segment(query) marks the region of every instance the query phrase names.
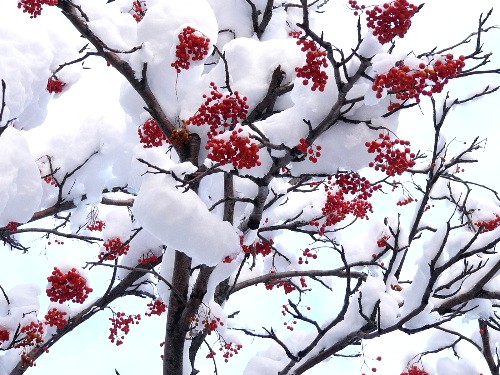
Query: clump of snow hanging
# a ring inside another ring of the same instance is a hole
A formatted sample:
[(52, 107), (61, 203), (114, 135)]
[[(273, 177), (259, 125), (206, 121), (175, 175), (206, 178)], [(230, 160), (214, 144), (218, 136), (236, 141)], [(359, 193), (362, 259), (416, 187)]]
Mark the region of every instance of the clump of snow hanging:
[(211, 266), (215, 265), (239, 248), (239, 237), (234, 228), (228, 222), (224, 222), (209, 211), (200, 198), (191, 190), (187, 190), (170, 176), (152, 175), (146, 175), (134, 204), (133, 211), (136, 218), (144, 228), (159, 239), (167, 246), (180, 251), (193, 258), (194, 262)]
[(8, 126), (0, 137), (0, 148), (2, 155), (0, 159), (0, 170), (2, 174), (2, 178), (0, 178), (0, 228), (11, 222), (18, 222), (23, 223), (28, 221), (39, 207), (42, 194), (42, 190), (40, 174), (38, 168), (30, 151), (27, 143), (20, 131)]

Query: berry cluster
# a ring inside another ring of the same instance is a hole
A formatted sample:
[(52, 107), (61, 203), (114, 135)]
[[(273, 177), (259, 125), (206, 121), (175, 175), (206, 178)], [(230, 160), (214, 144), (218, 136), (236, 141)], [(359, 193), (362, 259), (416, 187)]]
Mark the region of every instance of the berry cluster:
[(216, 331), (219, 326), (224, 326), (224, 322), (222, 322), (220, 318), (216, 317), (207, 317), (201, 321), (202, 326), (203, 324), (204, 329), (207, 333), (209, 336), (212, 332)]
[(130, 250), (130, 245), (123, 243), (120, 238), (116, 237), (116, 238), (109, 239), (102, 244), (105, 250), (101, 250), (98, 256), (100, 261), (111, 261), (117, 259), (119, 255), (124, 255)]
[[(432, 66), (428, 66), (423, 62), (419, 64), (418, 69), (413, 69), (401, 62), (391, 69), (385, 74), (380, 74), (375, 77), (372, 88), (376, 93), (376, 98), (382, 98), (384, 89), (388, 89), (390, 94), (395, 96), (396, 100), (403, 101), (413, 99), (418, 103), (420, 102), (420, 95), (431, 96), (435, 93), (440, 93), (449, 80), (456, 77), (462, 71), (465, 64), (465, 56), (461, 55), (458, 59), (454, 59), (453, 54), (449, 53), (445, 57), (434, 62)], [(401, 103), (395, 102), (388, 107), (388, 111), (392, 111), (400, 107)]]
[(146, 316), (150, 317), (153, 315), (157, 315), (159, 316), (166, 312), (167, 306), (162, 300), (158, 299), (155, 300), (147, 304), (148, 310), (145, 314)]
[(20, 333), (23, 335), (21, 340), (17, 341), (14, 347), (18, 348), (23, 347), (35, 346), (43, 343), (43, 339), (44, 329), (42, 322), (32, 322), (25, 326), (20, 329)]
[(55, 267), (52, 273), (47, 279), (50, 284), (50, 287), (46, 289), (46, 293), (52, 302), (56, 302), (63, 303), (70, 300), (76, 303), (82, 303), (86, 300), (88, 295), (94, 290), (87, 285), (87, 281), (84, 277), (80, 275), (77, 269), (73, 268), (68, 272), (64, 274), (59, 268)]
[(159, 257), (153, 254), (148, 256), (144, 255), (140, 258), (138, 262), (141, 264), (146, 265), (158, 262), (159, 261)]
[(191, 27), (185, 27), (178, 36), (179, 42), (176, 47), (176, 60), (170, 65), (179, 73), (184, 69), (186, 70), (190, 68), (191, 61), (198, 61), (203, 60), (209, 51), (210, 38), (194, 34), (198, 31)]
[[(363, 218), (367, 219), (367, 212), (373, 212), (371, 203), (368, 200), (376, 190), (380, 189), (382, 185), (373, 185), (365, 178), (354, 172), (337, 172), (334, 176), (330, 177), (325, 181), (312, 183), (312, 186), (323, 184), (325, 190), (327, 194), (326, 202), (322, 209), (322, 213), (325, 218), (323, 224), (314, 220), (309, 223), (314, 226), (320, 227), (318, 233), (323, 236), (328, 226), (334, 225), (342, 221), (350, 214), (358, 218)], [(353, 196), (348, 200), (348, 195)]]
[(252, 244), (248, 246), (243, 244), (243, 237), (240, 237), (240, 241), (242, 249), (243, 250), (245, 254), (257, 255), (260, 254), (265, 257), (266, 256), (270, 254), (271, 254), (274, 241), (271, 239), (267, 240), (263, 240), (257, 241)]
[(165, 136), (158, 124), (154, 119), (149, 119), (143, 124), (138, 128), (138, 134), (140, 139), (140, 143), (142, 143), (144, 148), (160, 147), (166, 140)]
[(218, 350), (223, 351), (224, 351), (223, 356), (225, 362), (227, 363), (231, 357), (238, 354), (241, 349), (242, 349), (242, 344), (238, 344), (228, 343), (227, 342)]
[(312, 252), (311, 249), (307, 248), (303, 250), (303, 256), (299, 257), (298, 262), (298, 264), (308, 264), (309, 262), (309, 258), (313, 259), (317, 259), (317, 254), (316, 252)]
[(18, 4), (18, 8), (20, 9), (22, 8), (24, 13), (26, 13), (30, 14), (30, 18), (35, 18), (41, 14), (42, 6), (43, 5), (45, 5), (54, 6), (58, 4), (58, 0), (19, 0)]
[[(56, 238), (55, 240), (54, 238), (54, 243), (57, 245), (64, 245), (64, 241), (60, 241), (60, 240)], [(47, 245), (51, 246), (49, 245), (52, 245), (52, 243), (53, 242), (49, 241), (48, 240)]]
[(403, 375), (430, 375), (426, 371), (415, 366), (413, 366), (406, 371), (400, 374)]
[(403, 38), (411, 25), (411, 19), (418, 10), (418, 7), (410, 3), (406, 0), (396, 0), (391, 3), (385, 3), (382, 7), (376, 6), (371, 10), (366, 11), (367, 19), (367, 26), (373, 30), (373, 35), (377, 37), (380, 43), (384, 44), (392, 41), (396, 36)]
[(16, 232), (17, 231), (20, 224), (16, 222), (9, 222), (4, 228), (12, 232)]
[(108, 330), (110, 330), (110, 334), (108, 337), (111, 342), (116, 344), (116, 346), (122, 345), (125, 335), (129, 333), (130, 329), (130, 324), (139, 324), (141, 318), (140, 314), (134, 315), (127, 315), (123, 312), (118, 312), (115, 316), (108, 319), (111, 321), (112, 327)]
[(48, 79), (46, 88), (49, 93), (59, 93), (63, 91), (65, 84), (65, 83), (55, 78), (52, 77)]
[(246, 136), (242, 136), (239, 134), (242, 130), (241, 128), (237, 130), (239, 131), (233, 130), (228, 141), (214, 137), (208, 140), (205, 149), (210, 151), (207, 157), (213, 161), (225, 165), (231, 163), (235, 168), (240, 169), (246, 168), (249, 169), (256, 166), (260, 166), (261, 162), (259, 158), (259, 152), (260, 148), (258, 144), (254, 143)]
[(348, 3), (352, 10), (354, 10), (354, 15), (357, 16), (361, 13), (359, 12), (362, 11), (365, 9), (365, 5), (358, 5), (357, 1), (355, 0), (349, 0)]
[(483, 233), (495, 230), (496, 228), (500, 226), (500, 215), (496, 215), (495, 219), (494, 219), (487, 221), (479, 221), (475, 223), (474, 224), (479, 228), (481, 228), (481, 233)]
[(249, 107), (246, 97), (240, 95), (238, 91), (232, 93), (226, 93), (225, 95), (218, 91), (218, 87), (214, 82), (210, 82), (211, 91), (209, 96), (204, 93), (203, 97), (205, 101), (197, 111), (195, 115), (189, 118), (185, 123), (187, 125), (198, 125), (196, 126), (208, 125), (210, 129), (207, 134), (210, 138), (218, 134), (224, 133), (225, 129), (232, 127), (247, 116)]
[(88, 230), (93, 231), (102, 231), (105, 226), (105, 222), (101, 220), (96, 220), (92, 223), (89, 223), (86, 227)]
[(317, 43), (311, 40), (301, 39), (297, 39), (297, 45), (301, 45), (301, 51), (306, 52), (306, 63), (304, 66), (294, 68), (298, 78), (303, 78), (303, 85), (308, 85), (310, 80), (313, 82), (311, 89), (313, 91), (317, 90), (324, 91), (328, 78), (328, 76), (322, 68), (328, 68), (327, 54), (326, 51), (320, 51)]
[(131, 13), (136, 22), (140, 22), (143, 18), (146, 12), (145, 1), (133, 1), (132, 8), (129, 13), (133, 12)]
[(415, 199), (411, 197), (407, 197), (407, 198), (401, 200), (396, 203), (397, 206), (404, 206), (414, 202), (415, 201), (416, 201)]
[(58, 187), (60, 186), (56, 179), (51, 175), (43, 177), (43, 180), (48, 184), (53, 186)]
[(296, 147), (300, 151), (305, 154), (308, 154), (308, 157), (311, 162), (316, 163), (317, 163), (318, 159), (321, 155), (321, 151), (322, 147), (318, 145), (315, 146), (316, 150), (316, 152), (313, 148), (311, 144), (310, 146), (305, 138), (300, 138), (299, 143)]
[(0, 342), (4, 341), (8, 341), (10, 339), (10, 335), (8, 330), (4, 329), (0, 329)]
[(410, 151), (410, 142), (408, 141), (396, 139), (393, 142), (388, 134), (385, 135), (381, 133), (378, 139), (370, 142), (365, 143), (369, 153), (377, 153), (373, 162), (369, 162), (369, 167), (380, 170), (390, 176), (400, 175), (412, 167), (417, 163), (414, 160), (415, 154)]
[(289, 281), (285, 281), (269, 280), (271, 281), (265, 283), (265, 286), (267, 290), (273, 290), (275, 286), (276, 287), (278, 288), (283, 287), (285, 294), (288, 294), (296, 290), (296, 287)]
[(391, 237), (392, 236), (385, 234), (387, 235), (384, 235), (380, 238), (377, 241), (377, 246), (381, 248), (382, 248), (386, 247), (388, 243), (387, 242)]
[(54, 326), (58, 329), (62, 329), (63, 328), (67, 325), (68, 321), (64, 316), (68, 314), (55, 308), (51, 308), (47, 313), (44, 318), (45, 320), (45, 324), (50, 326)]

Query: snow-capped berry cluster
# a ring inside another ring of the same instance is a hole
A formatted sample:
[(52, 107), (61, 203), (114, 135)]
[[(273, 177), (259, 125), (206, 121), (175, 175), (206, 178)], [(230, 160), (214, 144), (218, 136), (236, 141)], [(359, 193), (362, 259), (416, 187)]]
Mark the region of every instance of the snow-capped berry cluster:
[[(318, 90), (323, 92), (327, 83), (328, 76), (323, 69), (328, 67), (328, 61), (326, 57), (327, 55), (326, 51), (321, 51), (319, 46), (315, 41), (304, 39), (297, 39), (297, 45), (302, 46), (300, 51), (306, 52), (306, 64), (301, 67), (295, 67), (296, 76), (303, 79), (302, 83), (307, 86), (311, 80), (313, 84), (311, 88), (312, 91)], [(301, 34), (293, 34), (297, 36)]]
[(261, 162), (259, 158), (259, 152), (260, 148), (258, 144), (254, 143), (246, 136), (241, 136), (242, 129), (241, 128), (237, 130), (239, 131), (233, 130), (228, 140), (217, 138), (213, 138), (209, 139), (205, 147), (206, 150), (211, 150), (207, 156), (212, 161), (225, 165), (231, 163), (235, 168), (240, 169), (246, 168), (249, 169), (256, 166), (260, 166)]
[(53, 186), (58, 187), (60, 186), (56, 179), (51, 175), (47, 176), (41, 178), (48, 184)]
[(380, 133), (378, 139), (370, 142), (365, 143), (369, 153), (376, 153), (374, 161), (369, 163), (369, 167), (380, 170), (390, 176), (400, 175), (412, 167), (417, 163), (414, 160), (415, 154), (410, 151), (410, 142), (404, 140), (396, 139), (392, 141), (389, 135)]
[(210, 131), (206, 133), (210, 137), (224, 133), (225, 129), (235, 126), (241, 120), (246, 118), (249, 107), (246, 97), (240, 95), (238, 91), (224, 94), (219, 91), (217, 86), (214, 82), (210, 82), (211, 91), (209, 96), (204, 93), (203, 97), (205, 101), (197, 111), (195, 115), (189, 118), (185, 123), (187, 125), (198, 125), (196, 126), (208, 125)]
[(159, 257), (153, 254), (147, 256), (145, 255), (144, 255), (139, 259), (138, 263), (145, 265), (146, 265), (158, 262), (159, 261)]
[(120, 238), (116, 237), (116, 238), (109, 239), (102, 244), (105, 250), (101, 250), (98, 256), (100, 260), (109, 261), (117, 259), (121, 255), (125, 255), (129, 251), (130, 247), (128, 244), (124, 244)]
[(55, 267), (52, 273), (47, 279), (50, 285), (46, 290), (46, 293), (52, 302), (56, 302), (63, 303), (67, 301), (71, 301), (77, 303), (82, 303), (86, 300), (88, 295), (94, 290), (87, 285), (87, 280), (82, 276), (80, 274), (77, 269), (73, 268), (65, 274), (59, 268)]
[(244, 253), (247, 254), (256, 255), (261, 254), (262, 256), (266, 256), (270, 254), (271, 254), (274, 241), (272, 239), (255, 241), (253, 244), (249, 245), (244, 245), (243, 242), (243, 238), (241, 235), (240, 240), (241, 246)]
[(10, 339), (10, 334), (8, 330), (4, 329), (0, 329), (0, 342), (7, 341)]
[(143, 18), (145, 15), (147, 9), (146, 8), (146, 2), (144, 1), (133, 1), (132, 6), (132, 8), (129, 13), (131, 13), (136, 22), (140, 22)]
[(476, 227), (481, 228), (481, 233), (483, 233), (495, 230), (496, 228), (500, 226), (500, 215), (496, 215), (494, 219), (486, 221), (478, 221), (474, 223)]
[(30, 14), (30, 18), (35, 18), (41, 14), (42, 6), (43, 5), (45, 5), (54, 6), (58, 4), (58, 0), (19, 0), (18, 3), (18, 8), (21, 9), (22, 7), (23, 12), (26, 13)]
[(386, 247), (388, 243), (387, 242), (391, 237), (390, 235), (386, 234), (385, 234), (377, 240), (377, 246), (382, 248)]
[(89, 223), (86, 227), (88, 230), (93, 231), (101, 231), (103, 230), (105, 226), (105, 222), (101, 220), (96, 220), (92, 223)]
[(63, 328), (67, 325), (68, 321), (68, 319), (64, 316), (68, 314), (67, 313), (63, 311), (61, 311), (55, 308), (51, 308), (47, 313), (44, 318), (45, 320), (45, 324), (50, 326), (54, 326), (58, 329), (62, 329)]
[(411, 19), (418, 10), (418, 7), (410, 3), (406, 0), (396, 0), (390, 3), (385, 3), (382, 7), (376, 6), (372, 9), (366, 11), (367, 19), (367, 26), (373, 30), (373, 35), (377, 37), (380, 43), (384, 44), (392, 41), (396, 36), (403, 38), (411, 25)]
[(122, 345), (126, 334), (127, 335), (129, 333), (131, 324), (139, 324), (141, 318), (140, 314), (134, 315), (127, 315), (123, 312), (118, 312), (115, 316), (108, 319), (111, 321), (112, 327), (108, 330), (110, 330), (110, 334), (108, 337), (111, 342), (116, 344), (116, 346)]
[(48, 79), (46, 88), (49, 93), (59, 93), (63, 91), (65, 84), (65, 83), (55, 78), (52, 77)]
[[(376, 75), (373, 83), (372, 88), (376, 93), (376, 98), (382, 98), (384, 89), (388, 89), (390, 95), (394, 95), (397, 100), (402, 101), (413, 99), (419, 104), (421, 95), (431, 96), (435, 93), (440, 93), (449, 80), (456, 77), (462, 71), (465, 64), (465, 56), (461, 55), (458, 59), (454, 59), (453, 54), (449, 53), (442, 59), (437, 59), (431, 67), (422, 62), (419, 64), (418, 69), (413, 69), (401, 62), (391, 69), (385, 74), (380, 74)], [(400, 103), (396, 102), (388, 107), (389, 112), (400, 107)]]
[(415, 200), (415, 199), (411, 197), (407, 197), (407, 198), (401, 200), (396, 203), (397, 206), (404, 206), (414, 202)]
[(176, 60), (170, 65), (179, 73), (184, 69), (186, 70), (190, 68), (191, 61), (199, 61), (204, 59), (207, 55), (209, 51), (210, 39), (200, 35), (196, 35), (197, 30), (189, 26), (184, 28), (178, 36), (179, 42), (176, 47)]
[(21, 339), (16, 342), (14, 346), (16, 348), (35, 346), (43, 343), (44, 325), (40, 322), (32, 322), (24, 326), (20, 329)]
[(416, 366), (413, 366), (406, 371), (400, 374), (403, 375), (430, 375), (425, 370), (421, 369)]
[(159, 316), (163, 314), (167, 310), (167, 306), (162, 300), (158, 299), (155, 300), (147, 304), (148, 310), (145, 314), (145, 315), (149, 317), (153, 315), (157, 315)]
[[(314, 163), (317, 163), (318, 159), (321, 155), (321, 153), (322, 147), (319, 145), (315, 145), (313, 149), (313, 146), (314, 145), (309, 145), (306, 139), (304, 138), (300, 138), (299, 143), (296, 148), (303, 153), (308, 155), (309, 160)], [(315, 147), (316, 150), (314, 150)]]
[(144, 148), (160, 147), (164, 143), (162, 142), (166, 142), (166, 138), (160, 127), (157, 122), (153, 119), (149, 119), (138, 128), (138, 134), (140, 139), (140, 143), (142, 143)]

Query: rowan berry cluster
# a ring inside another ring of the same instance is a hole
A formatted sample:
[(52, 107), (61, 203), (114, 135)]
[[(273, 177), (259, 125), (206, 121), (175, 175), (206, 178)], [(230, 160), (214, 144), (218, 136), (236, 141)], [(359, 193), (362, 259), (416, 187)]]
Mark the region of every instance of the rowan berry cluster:
[(396, 139), (392, 141), (389, 135), (380, 133), (378, 139), (370, 142), (365, 143), (369, 153), (376, 153), (374, 161), (369, 163), (369, 167), (380, 170), (390, 176), (400, 175), (412, 167), (417, 163), (414, 160), (415, 154), (410, 151), (410, 142), (408, 141)]
[(299, 143), (296, 148), (303, 153), (308, 155), (309, 160), (314, 163), (317, 163), (318, 159), (321, 155), (322, 146), (318, 145), (314, 146), (316, 150), (314, 150), (312, 145), (309, 145), (307, 140), (304, 138), (300, 138)]
[(481, 233), (483, 233), (495, 230), (496, 228), (500, 226), (500, 215), (496, 215), (495, 219), (490, 220), (486, 221), (478, 221), (474, 224), (479, 228), (481, 228)]
[(401, 200), (396, 203), (397, 206), (404, 206), (414, 202), (415, 201), (416, 201), (415, 199), (411, 197), (407, 197), (407, 198)]
[(316, 252), (312, 252), (312, 250), (308, 248), (305, 248), (303, 252), (303, 256), (299, 257), (298, 262), (298, 264), (308, 264), (309, 262), (309, 258), (313, 259), (317, 259), (317, 254)]
[(183, 127), (173, 129), (171, 134), (169, 138), (169, 142), (174, 145), (181, 146), (182, 146), (188, 142), (190, 138), (190, 134), (188, 129), (184, 126), (181, 126)]
[(115, 316), (108, 319), (111, 321), (112, 327), (108, 330), (110, 330), (110, 334), (108, 337), (111, 342), (116, 344), (116, 346), (122, 345), (126, 334), (127, 335), (129, 333), (131, 324), (139, 324), (141, 318), (140, 314), (134, 315), (127, 315), (123, 312), (118, 312)]
[[(64, 245), (64, 241), (58, 240), (60, 239), (55, 238), (54, 241), (55, 244), (58, 245)], [(47, 245), (51, 246), (49, 245), (52, 245), (52, 243), (53, 242), (49, 241), (48, 240)]]
[[(335, 185), (345, 194), (350, 194), (354, 196), (359, 199), (366, 200), (370, 198), (373, 194), (377, 190), (381, 189), (382, 185), (380, 184), (376, 185), (372, 185), (365, 177), (361, 177), (358, 173), (354, 172), (346, 172), (342, 171), (337, 173), (333, 176), (335, 179)], [(325, 185), (325, 190), (328, 191), (329, 190), (328, 185)]]
[(49, 93), (59, 93), (63, 91), (65, 84), (65, 83), (55, 78), (52, 77), (48, 79), (46, 88)]
[(380, 238), (377, 241), (377, 246), (382, 248), (386, 247), (388, 243), (387, 242), (391, 237), (392, 236), (385, 234), (387, 235), (384, 235)]
[(67, 313), (63, 311), (61, 311), (55, 308), (51, 308), (47, 313), (44, 318), (45, 320), (45, 324), (50, 326), (54, 326), (58, 329), (62, 329), (63, 328), (67, 325), (68, 321), (64, 316), (68, 314)]
[(218, 138), (213, 138), (209, 139), (205, 147), (206, 150), (211, 150), (207, 156), (212, 161), (225, 165), (231, 163), (235, 168), (240, 169), (246, 168), (249, 169), (256, 166), (260, 166), (261, 162), (259, 158), (259, 152), (260, 148), (258, 144), (254, 143), (246, 136), (242, 136), (239, 134), (242, 130), (241, 128), (237, 130), (239, 131), (233, 130), (228, 141)]
[[(313, 183), (312, 186), (322, 184), (327, 194), (327, 198), (322, 211), (325, 220), (322, 224), (318, 221), (312, 220), (310, 224), (319, 228), (318, 234), (324, 235), (328, 226), (334, 225), (342, 221), (350, 214), (358, 218), (367, 219), (367, 212), (373, 212), (373, 208), (371, 204), (368, 200), (376, 190), (380, 189), (382, 185), (373, 185), (365, 178), (354, 172), (337, 172), (334, 176), (330, 177), (325, 181)], [(353, 199), (348, 199), (347, 195), (352, 195)]]
[(224, 352), (223, 355), (224, 361), (227, 363), (231, 357), (238, 354), (240, 350), (244, 347), (240, 344), (236, 344), (230, 343), (225, 342), (224, 344), (219, 350)]
[(203, 325), (204, 329), (209, 336), (212, 332), (216, 331), (219, 326), (224, 326), (224, 322), (222, 322), (220, 318), (216, 317), (210, 317), (208, 316), (200, 322)]
[(89, 223), (86, 227), (88, 230), (93, 231), (102, 231), (105, 226), (105, 222), (101, 220), (96, 220), (92, 223)]
[(282, 287), (286, 295), (292, 292), (297, 289), (296, 288), (290, 281), (278, 281), (273, 279), (268, 282), (264, 283), (267, 290), (273, 290), (274, 288), (275, 287), (280, 288)]
[(10, 339), (10, 335), (8, 330), (4, 329), (0, 329), (0, 342), (4, 341), (8, 341)]
[(400, 374), (403, 375), (430, 375), (425, 370), (421, 369), (416, 366), (413, 366), (406, 371)]
[(357, 1), (355, 0), (349, 0), (348, 3), (352, 10), (354, 10), (354, 15), (357, 16), (361, 13), (359, 12), (362, 11), (366, 8), (365, 5), (359, 5)]
[(159, 258), (159, 257), (153, 254), (153, 255), (146, 256), (144, 255), (140, 258), (138, 262), (141, 264), (146, 265), (158, 262)]
[(418, 7), (410, 3), (406, 0), (396, 0), (390, 3), (385, 3), (382, 7), (376, 6), (371, 10), (366, 11), (367, 19), (367, 26), (373, 30), (373, 35), (377, 37), (380, 43), (384, 44), (392, 41), (396, 36), (403, 38), (411, 25), (411, 19), (418, 10)]
[(71, 301), (77, 303), (82, 303), (86, 300), (88, 295), (94, 290), (87, 285), (87, 280), (82, 276), (80, 274), (77, 269), (73, 268), (68, 272), (64, 274), (59, 268), (55, 267), (52, 273), (47, 279), (50, 285), (50, 287), (46, 289), (46, 293), (52, 302), (56, 302), (63, 303), (67, 301)]
[(244, 245), (243, 242), (243, 237), (240, 237), (240, 241), (242, 249), (243, 250), (245, 254), (257, 255), (260, 254), (265, 257), (266, 256), (270, 254), (271, 254), (274, 242), (272, 239), (266, 240), (261, 240), (257, 241), (250, 245)]
[[(413, 69), (401, 62), (391, 69), (385, 74), (376, 75), (373, 83), (372, 88), (376, 93), (376, 98), (382, 98), (384, 89), (388, 89), (390, 94), (395, 96), (396, 100), (403, 101), (413, 99), (418, 103), (420, 102), (420, 95), (431, 96), (435, 93), (440, 93), (449, 80), (456, 77), (462, 71), (465, 64), (465, 56), (461, 55), (458, 59), (454, 59), (453, 54), (449, 53), (442, 59), (436, 60), (431, 67), (423, 62), (419, 64), (418, 69)], [(390, 112), (402, 106), (399, 102), (394, 102), (387, 108)]]
[(195, 115), (189, 118), (185, 123), (187, 125), (198, 125), (196, 126), (208, 125), (210, 129), (207, 134), (210, 138), (216, 135), (224, 133), (225, 129), (232, 127), (247, 116), (249, 106), (247, 103), (247, 98), (243, 96), (237, 91), (233, 93), (228, 93), (224, 94), (219, 91), (217, 86), (214, 82), (210, 82), (211, 91), (209, 96), (204, 93), (203, 97), (205, 101), (197, 111)]
[(298, 78), (303, 78), (302, 85), (308, 85), (310, 80), (313, 83), (311, 89), (313, 91), (318, 90), (323, 92), (327, 83), (328, 76), (322, 68), (328, 68), (328, 63), (326, 51), (320, 51), (320, 48), (317, 43), (311, 40), (303, 39), (297, 39), (297, 45), (302, 46), (300, 51), (306, 52), (306, 64), (301, 67), (296, 67), (295, 70)]
[(130, 245), (123, 243), (120, 238), (116, 237), (115, 238), (109, 239), (102, 244), (105, 250), (101, 250), (98, 256), (99, 260), (110, 261), (117, 259), (119, 255), (124, 255), (130, 250)]
[(149, 119), (143, 124), (138, 128), (138, 134), (140, 139), (140, 143), (142, 143), (144, 148), (160, 147), (166, 140), (165, 136), (158, 124), (154, 119)]
[(202, 36), (196, 35), (197, 30), (189, 26), (184, 28), (178, 36), (179, 42), (176, 47), (176, 60), (170, 65), (179, 73), (184, 69), (186, 70), (190, 68), (191, 61), (198, 61), (203, 60), (209, 51), (210, 38)]
[(43, 180), (48, 184), (53, 186), (58, 187), (60, 186), (56, 179), (52, 176), (51, 175), (43, 177)]
[(44, 329), (42, 322), (32, 322), (27, 325), (22, 327), (20, 330), (21, 336), (22, 334), (22, 339), (16, 342), (14, 346), (16, 348), (35, 346), (43, 343), (43, 339)]
[(147, 304), (148, 310), (145, 314), (146, 316), (150, 317), (153, 315), (157, 315), (159, 316), (166, 312), (167, 306), (162, 300), (158, 299), (155, 300)]
[(43, 5), (45, 5), (54, 6), (58, 4), (58, 0), (19, 0), (18, 5), (17, 5), (20, 10), (22, 8), (24, 13), (26, 13), (30, 14), (30, 18), (35, 18), (41, 14), (42, 6)]
[(9, 222), (4, 228), (12, 232), (16, 232), (17, 231), (20, 224), (16, 222)]
[(367, 212), (373, 212), (372, 204), (365, 200), (357, 197), (352, 200), (347, 200), (343, 192), (341, 190), (336, 192), (328, 192), (326, 201), (324, 206), (322, 209), (322, 213), (325, 219), (324, 223), (322, 225), (317, 221), (311, 221), (310, 224), (319, 228), (318, 233), (320, 235), (324, 235), (327, 227), (332, 226), (342, 221), (350, 214), (351, 214), (358, 218), (364, 219), (368, 219)]
[(140, 22), (143, 18), (146, 12), (146, 2), (144, 1), (133, 1), (132, 8), (129, 13), (133, 12), (131, 13), (136, 22)]

